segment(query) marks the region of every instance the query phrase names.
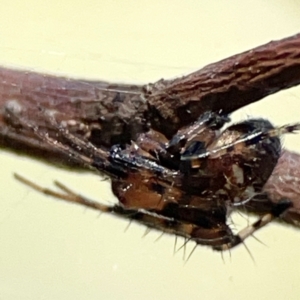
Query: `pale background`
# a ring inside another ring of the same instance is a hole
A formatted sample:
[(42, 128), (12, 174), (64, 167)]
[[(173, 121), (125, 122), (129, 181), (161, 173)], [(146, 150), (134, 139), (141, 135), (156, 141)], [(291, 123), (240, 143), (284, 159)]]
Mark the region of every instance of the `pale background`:
[[(300, 232), (277, 224), (271, 224), (256, 235), (267, 247), (251, 238), (246, 242), (256, 262), (253, 262), (244, 247), (240, 247), (222, 257), (208, 248), (199, 246), (188, 263), (184, 265), (181, 251), (173, 256), (174, 237), (166, 236), (155, 242), (159, 232), (152, 232), (143, 239), (144, 227), (134, 224), (124, 233), (127, 222), (108, 216), (101, 216), (90, 210), (59, 202), (30, 190), (13, 179), (11, 174), (16, 171), (46, 186), (51, 186), (52, 180), (57, 179), (79, 191), (102, 201), (111, 201), (108, 184), (100, 181), (99, 177), (60, 170), (39, 162), (0, 150), (0, 187), (1, 191), (0, 216), (0, 299), (222, 299), (299, 299), (300, 291)], [(96, 0), (78, 1), (0, 0), (0, 61), (2, 65), (71, 76), (142, 83), (185, 74), (207, 64), (270, 41), (288, 36), (300, 31), (300, 1), (269, 1), (231, 1), (169, 0), (115, 1)], [(277, 125), (300, 120), (299, 107), (300, 89), (295, 88), (277, 94), (258, 104), (247, 108), (240, 114), (244, 118), (253, 115), (271, 118)], [(284, 138), (286, 147), (299, 150), (300, 136)]]

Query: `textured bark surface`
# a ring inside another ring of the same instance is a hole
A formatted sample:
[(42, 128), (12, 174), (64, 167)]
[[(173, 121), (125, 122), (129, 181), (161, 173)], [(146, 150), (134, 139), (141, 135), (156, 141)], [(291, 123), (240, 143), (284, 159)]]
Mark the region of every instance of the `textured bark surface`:
[(299, 226), (300, 224), (300, 170), (300, 155), (297, 153), (287, 151), (283, 151), (277, 165), (268, 181), (264, 187), (264, 189), (269, 195), (272, 201), (276, 203), (283, 198), (290, 199), (293, 203), (293, 207), (288, 210), (283, 216), (283, 219), (289, 223)]
[(0, 144), (30, 155), (37, 155), (47, 160), (51, 157), (63, 161), (64, 155), (60, 156), (58, 150), (50, 147), (37, 137), (33, 132), (13, 123), (9, 116), (8, 111), (13, 110), (26, 121), (33, 123), (45, 130), (51, 135), (55, 135), (57, 129), (49, 125), (47, 119), (51, 114), (59, 122), (65, 122), (69, 130), (81, 136), (89, 135), (95, 144), (109, 147), (115, 143), (127, 142), (137, 134), (146, 130), (143, 115), (147, 107), (142, 97), (142, 87), (135, 85), (112, 84), (105, 82), (92, 82), (58, 77), (30, 72), (0, 68)]
[(249, 104), (259, 100), (266, 96), (283, 89), (291, 87), (300, 83), (300, 34), (278, 41), (274, 41), (267, 44), (209, 65), (187, 76), (169, 81), (162, 80), (155, 84), (148, 98), (152, 114), (152, 126), (160, 130), (164, 130), (165, 133), (171, 135), (181, 127), (196, 119), (199, 115), (208, 110), (221, 111), (225, 113), (229, 113)]
[[(22, 111), (22, 115), (51, 131), (45, 124), (45, 112), (54, 114), (58, 121), (67, 121), (70, 130), (91, 136), (93, 142), (99, 145), (110, 146), (116, 143), (128, 142), (135, 139), (137, 135), (151, 127), (163, 133), (168, 137), (172, 135), (181, 127), (190, 123), (195, 120), (204, 112), (208, 110), (219, 111), (229, 113), (248, 104), (255, 102), (268, 95), (300, 83), (300, 34), (267, 44), (207, 66), (189, 75), (173, 80), (161, 80), (153, 84), (143, 86), (116, 84), (104, 82), (93, 82), (57, 77), (29, 72), (0, 68), (0, 144), (10, 144), (13, 148), (23, 148), (24, 141), (29, 148), (31, 143), (35, 144), (30, 151), (37, 148), (36, 137), (29, 132), (21, 131), (7, 122), (6, 109), (9, 106)], [(42, 148), (46, 146), (39, 143)]]

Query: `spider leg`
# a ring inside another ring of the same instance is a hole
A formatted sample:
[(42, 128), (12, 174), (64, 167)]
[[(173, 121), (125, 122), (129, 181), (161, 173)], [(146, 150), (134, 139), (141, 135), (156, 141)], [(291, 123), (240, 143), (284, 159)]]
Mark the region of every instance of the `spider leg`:
[[(53, 147), (68, 155), (70, 157), (79, 163), (84, 165), (91, 166), (95, 163), (95, 158), (97, 155), (97, 161), (101, 168), (106, 169), (108, 165), (107, 159), (109, 154), (105, 151), (102, 150), (95, 147), (88, 141), (83, 141), (72, 134), (66, 129), (62, 127), (51, 117), (47, 116), (46, 120), (52, 125), (52, 127), (57, 129), (57, 133), (55, 138), (51, 136), (41, 128), (37, 125), (30, 122), (29, 120), (25, 119), (15, 111), (11, 109), (7, 108), (7, 112), (9, 113), (9, 117), (20, 125), (28, 130), (30, 130), (39, 138), (48, 144), (48, 145)], [(60, 141), (63, 137), (75, 146), (73, 147)]]
[[(121, 155), (121, 151), (117, 146), (113, 147), (111, 151), (106, 151), (96, 147), (90, 142), (82, 138), (80, 138), (69, 132), (69, 130), (57, 123), (57, 122), (52, 116), (46, 116), (46, 119), (52, 127), (56, 129), (56, 136), (52, 137), (44, 130), (37, 125), (31, 123), (29, 120), (25, 119), (16, 112), (12, 110), (8, 110), (10, 118), (26, 129), (31, 131), (39, 138), (47, 144), (57, 149), (78, 163), (97, 170), (111, 177), (118, 177), (127, 172), (125, 163), (129, 158)], [(142, 156), (137, 156), (135, 160), (141, 164), (145, 164), (148, 160), (140, 158)], [(111, 159), (115, 160), (115, 164), (112, 163)], [(119, 159), (121, 162), (117, 163)]]
[(241, 230), (235, 237), (231, 243), (216, 246), (215, 245), (214, 250), (222, 251), (230, 249), (244, 242), (246, 238), (253, 235), (254, 232), (265, 226), (275, 219), (279, 217), (288, 209), (292, 206), (292, 202), (290, 200), (286, 199), (282, 199), (276, 204), (270, 212), (264, 215), (255, 222)]
[(226, 115), (221, 115), (220, 113), (216, 113), (211, 111), (207, 111), (199, 117), (197, 121), (196, 121), (191, 125), (185, 127), (179, 130), (171, 139), (166, 145), (166, 150), (171, 153), (184, 152), (185, 148), (195, 139), (200, 140), (205, 144), (210, 143), (215, 137), (215, 131), (221, 128), (225, 123), (230, 121), (230, 118)]
[(241, 135), (240, 137), (230, 143), (227, 142), (219, 146), (216, 142), (217, 146), (215, 147), (211, 147), (211, 149), (207, 149), (198, 153), (194, 151), (187, 151), (181, 155), (181, 161), (189, 160), (198, 159), (204, 158), (210, 156), (218, 156), (219, 152), (221, 154), (228, 152), (232, 152), (231, 151), (240, 145), (244, 144), (247, 146), (255, 145), (262, 141), (269, 139), (273, 137), (278, 137), (284, 134), (293, 133), (300, 130), (300, 123), (296, 123), (289, 125), (284, 125), (280, 127), (276, 127), (271, 129), (267, 129), (255, 130), (252, 132)]
[(188, 240), (194, 241), (198, 244), (213, 246), (221, 246), (235, 243), (232, 239), (234, 237), (228, 227), (224, 224), (220, 224), (213, 229), (206, 229), (200, 226), (194, 224), (182, 222), (173, 218), (162, 215), (155, 211), (151, 211), (143, 209), (128, 209), (120, 205), (105, 205), (75, 193), (60, 183), (55, 183), (63, 192), (57, 192), (51, 189), (45, 188), (29, 180), (18, 174), (14, 174), (15, 178), (24, 184), (39, 192), (57, 199), (80, 205), (97, 210), (103, 213), (108, 213), (124, 219), (128, 219), (137, 222), (150, 228), (158, 230), (162, 232), (182, 237)]

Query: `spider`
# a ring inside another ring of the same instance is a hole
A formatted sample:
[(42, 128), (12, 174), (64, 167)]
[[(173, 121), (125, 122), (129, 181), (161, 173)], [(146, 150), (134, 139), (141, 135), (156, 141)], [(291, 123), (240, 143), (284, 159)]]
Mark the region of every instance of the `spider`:
[[(35, 135), (47, 143), (72, 157), (79, 162), (87, 165), (107, 175), (111, 178), (113, 192), (120, 202), (115, 205), (104, 205), (76, 194), (60, 183), (56, 183), (63, 192), (59, 193), (52, 190), (43, 188), (19, 175), (15, 175), (17, 179), (39, 191), (63, 200), (76, 203), (140, 223), (163, 232), (183, 237), (188, 241), (193, 241), (198, 245), (206, 245), (220, 251), (230, 249), (242, 243), (257, 230), (281, 215), (293, 205), (289, 199), (282, 199), (276, 203), (270, 201), (262, 189), (277, 163), (281, 153), (280, 135), (290, 133), (300, 130), (300, 124), (287, 125), (275, 128), (267, 119), (251, 119), (223, 128), (230, 120), (229, 116), (218, 112), (207, 111), (192, 124), (181, 129), (169, 139), (159, 132), (152, 129), (145, 133), (141, 133), (130, 145), (122, 144), (112, 146), (109, 152), (97, 147), (86, 139), (75, 135), (62, 123), (58, 123), (52, 115), (47, 120), (52, 127), (58, 129), (55, 137), (49, 135), (38, 126), (29, 122), (12, 109), (8, 113), (12, 119), (23, 127), (33, 131)], [(262, 214), (258, 220), (234, 235), (228, 223), (229, 216), (235, 209), (252, 210)], [(258, 212), (255, 204), (260, 201)]]
[[(225, 115), (275, 92), (300, 84), (300, 34), (287, 38), (269, 43), (209, 65), (186, 76), (172, 80), (160, 80), (154, 83), (140, 86), (75, 80), (0, 68), (0, 97), (2, 108), (0, 112), (0, 137), (14, 148), (23, 150), (40, 150), (47, 159), (47, 152), (59, 154), (106, 174), (111, 179), (113, 192), (120, 202), (114, 206), (104, 206), (79, 196), (59, 184), (64, 192), (58, 193), (38, 186), (17, 175), (17, 178), (38, 190), (61, 199), (74, 202), (141, 223), (149, 227), (173, 234), (220, 251), (230, 249), (240, 244), (257, 230), (277, 217), (299, 227), (300, 223), (299, 211), (298, 186), (296, 167), (299, 162), (299, 155), (290, 155), (288, 165), (295, 168), (284, 176), (279, 173), (275, 180), (267, 181), (277, 163), (280, 155), (284, 156), (279, 138), (282, 134), (299, 130), (299, 124), (274, 128), (267, 120), (251, 119), (228, 127), (229, 116)], [(235, 210), (246, 210), (262, 216), (257, 221), (235, 235), (229, 225), (230, 215)], [(271, 190), (269, 199), (266, 192)], [(287, 199), (280, 199), (284, 194)]]

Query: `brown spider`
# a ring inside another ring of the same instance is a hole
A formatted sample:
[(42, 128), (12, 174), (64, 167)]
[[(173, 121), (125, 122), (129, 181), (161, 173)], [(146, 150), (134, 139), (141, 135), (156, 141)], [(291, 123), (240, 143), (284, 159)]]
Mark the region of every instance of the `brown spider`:
[[(223, 130), (219, 130), (231, 119), (221, 113), (207, 112), (191, 125), (180, 129), (169, 141), (163, 134), (153, 130), (140, 134), (137, 139), (129, 145), (113, 145), (109, 152), (96, 147), (86, 139), (77, 137), (53, 118), (49, 117), (48, 121), (52, 127), (59, 128), (55, 139), (11, 110), (9, 114), (12, 119), (23, 127), (33, 131), (35, 135), (50, 145), (71, 156), (80, 163), (86, 164), (111, 177), (113, 192), (119, 200), (119, 204), (111, 206), (101, 204), (75, 194), (62, 185), (58, 184), (66, 193), (58, 193), (40, 187), (16, 174), (16, 178), (38, 190), (58, 198), (77, 203), (108, 213), (132, 220), (163, 232), (181, 236), (198, 244), (211, 246), (216, 250), (227, 250), (243, 242), (247, 237), (279, 216), (292, 206), (292, 202), (287, 199), (282, 199), (276, 203), (269, 200), (267, 194), (262, 192), (262, 188), (271, 174), (281, 154), (280, 135), (300, 130), (300, 124), (286, 125), (275, 129), (268, 120), (260, 119), (250, 119), (230, 126)], [(229, 215), (236, 209), (255, 211), (263, 214), (256, 222), (242, 230), (238, 234), (234, 234), (227, 222)]]
[[(64, 162), (71, 160), (106, 174), (111, 178), (113, 191), (120, 202), (114, 206), (102, 205), (77, 195), (59, 184), (66, 193), (59, 193), (37, 186), (16, 174), (17, 178), (38, 190), (64, 200), (74, 202), (141, 223), (149, 227), (194, 241), (198, 244), (208, 245), (217, 250), (226, 250), (238, 245), (254, 232), (277, 217), (299, 227), (299, 186), (292, 181), (300, 176), (296, 170), (300, 155), (281, 151), (280, 135), (299, 130), (299, 124), (274, 128), (269, 121), (261, 119), (250, 119), (225, 128), (230, 113), (275, 92), (300, 83), (300, 34), (281, 40), (272, 42), (205, 67), (186, 76), (172, 80), (160, 80), (155, 83), (142, 86), (83, 81), (0, 68), (0, 138), (15, 149), (38, 151), (41, 156), (48, 158), (48, 154), (64, 156)], [(233, 233), (228, 223), (229, 217), (233, 210), (245, 210), (261, 215), (257, 221), (237, 234)], [(281, 172), (274, 180), (273, 171), (278, 162)], [(281, 173), (286, 169), (286, 175)]]

